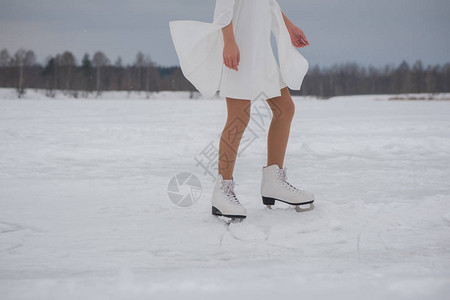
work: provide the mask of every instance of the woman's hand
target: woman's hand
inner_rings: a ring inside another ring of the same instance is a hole
[[[228,25],[222,28],[224,43],[223,56],[223,61],[226,66],[231,69],[238,71],[238,66],[240,59],[240,54],[239,49],[234,36],[234,32],[232,20]]]
[[[290,35],[292,44],[296,47],[304,47],[308,45],[309,45],[309,43],[305,35],[302,30],[293,24],[286,16],[282,11],[282,15],[289,33]]]
[[[240,59],[240,54],[239,49],[237,44],[234,40],[232,41],[226,42],[224,43],[223,56],[223,60],[225,65],[229,68],[238,71],[238,67]]]
[[[309,43],[305,35],[301,29],[296,26],[292,24],[292,25],[288,27],[288,31],[290,35],[292,44],[297,48],[302,47],[309,45]]]

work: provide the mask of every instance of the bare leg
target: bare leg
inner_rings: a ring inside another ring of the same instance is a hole
[[[232,179],[234,167],[239,145],[242,137],[250,119],[250,112],[251,100],[235,99],[226,97],[227,109],[227,120],[222,133],[219,145],[218,173],[222,175],[223,179]]]
[[[281,89],[281,96],[268,99],[267,101],[272,110],[273,116],[269,129],[267,143],[267,147],[268,151],[267,156],[267,166],[274,164],[278,164],[279,168],[283,168],[283,164],[287,145],[290,131],[291,123],[295,110],[295,105],[292,99],[289,91],[287,87]]]

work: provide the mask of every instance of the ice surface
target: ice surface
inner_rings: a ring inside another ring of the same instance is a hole
[[[255,138],[239,155],[235,169],[236,193],[249,212],[245,222],[228,224],[210,215],[213,180],[193,159],[211,142],[217,146],[226,117],[225,100],[186,99],[189,93],[152,95],[151,99],[130,99],[119,93],[110,93],[100,99],[46,99],[37,96],[22,100],[14,99],[12,90],[0,91],[0,134],[0,292],[2,299],[297,299],[446,299],[450,289],[450,101],[387,101],[388,95],[341,97],[324,100],[295,97],[296,110],[285,160],[290,183],[315,192],[316,203],[314,211],[299,213],[285,204],[277,204],[271,211],[263,206],[259,193],[262,166],[266,164],[266,139],[268,120],[259,128],[256,119],[250,120],[247,137]],[[167,190],[170,179],[181,172],[190,172],[200,179],[203,188],[200,200],[190,208],[176,207],[169,199]]]

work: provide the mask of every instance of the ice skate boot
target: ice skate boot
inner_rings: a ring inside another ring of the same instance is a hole
[[[232,219],[232,221],[239,220],[246,218],[247,212],[246,210],[237,198],[234,192],[235,183],[233,179],[224,180],[221,174],[218,174],[218,178],[217,178],[213,193],[212,202],[212,214],[218,216],[222,216],[227,217]]]
[[[306,211],[314,209],[314,193],[305,190],[301,190],[291,185],[287,180],[287,168],[281,168],[281,170],[277,164],[271,164],[273,165],[262,167],[262,173],[261,192],[263,204],[267,205],[268,208],[275,204],[275,201],[279,201],[296,206],[296,211]],[[309,208],[300,208],[300,205],[305,205],[309,203]]]

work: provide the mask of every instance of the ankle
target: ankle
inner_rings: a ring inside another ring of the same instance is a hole
[[[225,180],[232,180],[233,178],[233,176],[231,175],[227,175],[219,174],[222,175],[222,179]]]
[[[264,167],[267,167],[275,164],[276,165],[281,169],[283,168],[283,164],[275,163],[277,162],[274,162],[270,163],[266,163],[268,164]]]

